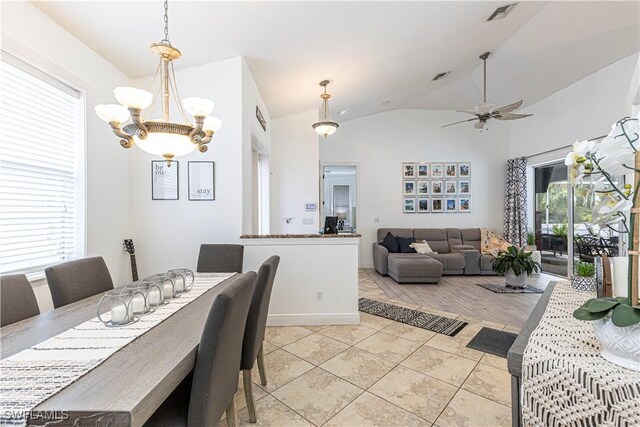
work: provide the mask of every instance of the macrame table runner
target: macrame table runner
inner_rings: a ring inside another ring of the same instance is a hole
[[[190,291],[164,305],[160,306],[152,313],[144,315],[135,323],[118,327],[109,327],[100,322],[96,317],[47,340],[0,361],[0,425],[22,426],[26,424],[29,411],[97,367],[113,354],[144,334],[199,297],[235,273],[195,273],[194,285]]]
[[[574,427],[605,426],[627,427],[640,426],[640,373],[620,367],[607,361],[600,356],[601,347],[594,334],[591,322],[576,320],[572,312],[587,300],[596,296],[594,292],[582,292],[572,289],[569,282],[558,282],[553,289],[550,300],[537,328],[533,331],[523,355],[522,380],[522,413],[524,425],[537,427],[560,426]]]

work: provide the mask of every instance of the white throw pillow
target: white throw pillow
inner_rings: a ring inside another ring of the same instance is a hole
[[[409,247],[415,249],[417,253],[422,254],[436,253],[430,247],[426,240],[421,241],[423,242],[416,242],[409,245]]]

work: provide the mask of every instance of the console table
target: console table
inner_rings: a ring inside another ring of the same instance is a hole
[[[525,325],[521,334],[509,351],[508,365],[512,378],[512,390],[513,426],[523,425],[539,427],[562,426],[609,426],[630,427],[640,425],[640,372],[624,368],[608,361],[600,355],[601,345],[596,338],[591,324],[573,318],[573,311],[589,299],[595,297],[595,292],[582,292],[574,290],[567,281],[550,284]]]

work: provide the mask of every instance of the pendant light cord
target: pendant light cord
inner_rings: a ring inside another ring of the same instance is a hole
[[[168,0],[164,0],[164,39],[160,42],[164,43],[165,42],[170,45],[172,45],[171,44],[169,40],[169,29],[168,8]]]

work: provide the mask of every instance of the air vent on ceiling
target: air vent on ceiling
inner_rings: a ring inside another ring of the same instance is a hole
[[[432,80],[433,81],[439,80],[444,78],[450,74],[452,72],[450,71],[445,71],[447,72],[442,72],[435,75]]]
[[[518,3],[514,3],[504,6],[498,7],[491,15],[487,20],[487,22],[492,21],[499,20],[504,18],[514,9],[517,4]]]

